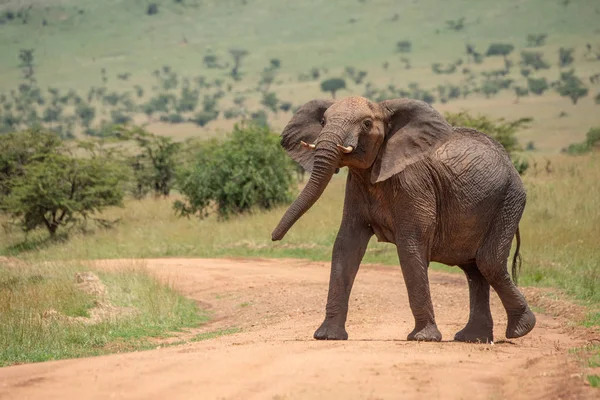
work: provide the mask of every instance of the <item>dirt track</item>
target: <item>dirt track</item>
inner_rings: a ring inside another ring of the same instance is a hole
[[[253,260],[165,259],[147,261],[147,265],[162,277],[171,280],[186,294],[215,312],[216,319],[201,330],[210,331],[230,327],[241,328],[243,332],[214,339],[142,352],[17,366],[0,369],[0,399],[233,399],[402,399],[419,398],[442,399],[575,399],[598,398],[599,391],[585,386],[578,364],[568,354],[568,349],[585,344],[585,337],[566,327],[562,319],[537,313],[538,324],[531,334],[522,339],[504,341],[505,315],[495,292],[492,296],[496,343],[492,345],[449,342],[468,319],[468,293],[464,276],[431,272],[430,280],[437,321],[444,341],[440,343],[420,343],[404,341],[413,324],[400,268],[362,266],[352,294],[347,328],[350,341],[314,341],[311,336],[323,319],[330,264],[290,260]],[[119,262],[111,261],[110,266],[118,266]]]

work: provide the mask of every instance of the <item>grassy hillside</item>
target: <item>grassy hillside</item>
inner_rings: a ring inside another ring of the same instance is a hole
[[[522,143],[533,140],[541,151],[552,152],[582,138],[589,127],[600,121],[593,98],[600,90],[600,84],[588,82],[588,77],[600,71],[600,62],[587,52],[587,43],[595,50],[600,44],[600,33],[597,27],[600,5],[592,0],[466,1],[413,0],[409,1],[371,0],[336,1],[200,0],[113,0],[100,2],[88,0],[5,0],[0,3],[0,49],[0,93],[16,88],[22,73],[18,56],[20,49],[34,49],[36,78],[42,89],[50,86],[85,94],[91,86],[102,86],[100,70],[105,69],[107,90],[129,91],[138,84],[147,92],[140,101],[147,99],[155,82],[152,72],[166,64],[182,76],[192,79],[201,75],[211,79],[222,79],[228,88],[220,104],[222,109],[232,106],[234,97],[247,96],[246,108],[259,109],[261,94],[257,89],[260,74],[272,58],[281,59],[281,66],[271,90],[282,100],[297,106],[312,98],[326,96],[318,87],[323,78],[343,76],[346,65],[366,71],[368,77],[359,85],[346,78],[349,87],[339,95],[364,94],[367,83],[380,89],[391,85],[405,89],[412,81],[433,92],[439,84],[459,84],[465,77],[460,68],[453,74],[432,74],[432,63],[449,64],[461,59],[475,74],[503,67],[502,57],[486,57],[482,64],[468,64],[464,45],[471,44],[482,54],[492,42],[510,43],[516,47],[509,57],[514,65],[510,73],[515,85],[527,85],[519,70],[520,51],[528,46],[527,34],[548,34],[545,44],[530,50],[541,51],[552,67],[535,72],[535,77],[559,78],[558,48],[574,47],[574,68],[589,89],[589,94],[575,106],[551,89],[542,96],[524,98],[516,105],[512,88],[488,99],[478,93],[464,99],[433,104],[440,109],[456,110],[466,108],[500,117],[531,116],[535,119],[530,131],[523,133]],[[159,133],[180,137],[215,134],[234,125],[221,114],[219,118],[203,127],[188,123],[176,124],[152,121],[149,129]],[[243,49],[249,52],[241,64],[241,81],[232,80],[229,73],[232,63],[229,49]],[[290,118],[290,112],[269,113],[269,120],[278,129]],[[397,53],[396,42],[408,39],[412,44],[410,53]],[[207,68],[203,61],[208,54],[216,55],[218,64],[227,68]],[[317,80],[299,80],[299,74],[308,74],[312,68],[319,68],[321,75]],[[151,3],[157,4],[157,13],[148,16],[148,8]],[[405,69],[402,57],[410,61],[411,69]],[[117,79],[118,74],[130,74],[127,80]],[[138,122],[146,122],[143,114],[134,118]],[[109,118],[109,112],[97,118]]]

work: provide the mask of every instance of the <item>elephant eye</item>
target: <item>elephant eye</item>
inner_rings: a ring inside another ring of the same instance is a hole
[[[373,124],[371,120],[369,119],[367,119],[363,121],[363,126],[368,130],[372,128]]]
[[[323,117],[320,121],[321,126],[324,127],[325,125],[325,120]]]

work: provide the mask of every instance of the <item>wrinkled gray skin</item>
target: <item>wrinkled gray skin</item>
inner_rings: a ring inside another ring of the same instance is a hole
[[[507,269],[507,262],[513,237],[518,233],[518,225],[526,203],[525,191],[519,176],[502,146],[483,133],[467,128],[453,127],[427,103],[404,98],[374,103],[362,97],[350,97],[339,101],[315,100],[308,102],[299,109],[283,131],[281,143],[290,156],[312,174],[306,186],[286,212],[272,234],[272,241],[281,240],[289,229],[317,200],[338,168],[347,166],[349,170],[341,225],[334,245],[325,320],[313,335],[317,339],[345,340],[348,336],[345,327],[350,291],[370,238],[375,234],[379,241],[395,243],[416,325],[407,340],[440,341],[441,334],[436,325],[428,281],[428,264],[432,261],[459,266],[467,276],[470,298],[470,315],[467,325],[455,335],[455,340],[470,342],[489,342],[493,340],[493,324],[489,302],[490,284],[500,297],[508,315],[507,338],[516,338],[528,334],[535,326],[535,317],[524,298],[511,279]],[[316,145],[313,150],[300,141]],[[347,154],[338,145],[346,147]]]

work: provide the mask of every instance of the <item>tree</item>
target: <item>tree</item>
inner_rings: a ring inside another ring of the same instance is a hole
[[[543,53],[539,52],[523,51],[521,53],[521,66],[530,66],[536,70],[536,71],[542,69],[547,69],[551,67],[547,62],[543,60]]]
[[[346,83],[344,79],[338,78],[331,78],[321,82],[321,90],[324,92],[330,92],[333,98],[335,99],[336,92],[338,91],[346,88]]]
[[[571,71],[561,73],[561,78],[557,85],[556,89],[559,94],[564,97],[569,97],[574,105],[576,105],[579,99],[588,95],[589,89],[583,85],[583,81],[574,74],[574,70],[569,70]]]
[[[270,110],[275,113],[277,112],[278,108],[279,99],[277,97],[276,93],[272,92],[268,92],[263,94],[263,96],[261,100],[261,104]]]
[[[19,57],[20,61],[19,67],[23,69],[23,73],[24,79],[29,81],[33,80],[34,72],[34,49],[20,49]]]
[[[529,92],[530,91],[526,88],[521,87],[519,86],[515,86],[514,89],[516,97],[515,103],[518,103],[520,98],[521,97],[528,96]]]
[[[574,60],[573,54],[574,52],[574,48],[567,48],[561,47],[559,50],[559,65],[561,68],[566,67],[572,64]]]
[[[86,128],[89,128],[96,115],[96,111],[94,107],[84,103],[81,103],[76,107],[75,112],[77,116],[80,120],[81,125]]]
[[[412,44],[411,41],[407,40],[402,40],[404,41],[399,41],[396,43],[396,47],[397,51],[402,53],[406,53],[410,52],[412,48]]]
[[[116,131],[117,137],[122,140],[131,140],[135,141],[141,151],[131,159],[129,164],[133,166],[136,180],[136,189],[137,193],[142,193],[147,188],[153,191],[156,196],[168,196],[173,186],[175,179],[175,172],[181,148],[181,144],[173,141],[170,137],[155,135],[138,126],[128,129],[121,127]]]
[[[528,34],[527,37],[527,47],[540,47],[544,45],[547,37],[547,34]]]
[[[486,56],[497,56],[495,55],[503,56],[503,57],[506,63],[507,60],[507,56],[514,50],[514,46],[512,44],[504,43],[492,43],[489,47],[486,53]]]
[[[528,78],[527,83],[528,81],[528,90],[536,95],[542,95],[549,87],[549,85],[546,78],[542,77],[543,78]]]
[[[241,66],[242,60],[250,53],[246,50],[242,49],[230,49],[229,52],[233,59],[233,66],[231,71],[231,75],[233,79],[237,81],[241,79],[241,74],[239,70]]]
[[[364,70],[357,71],[354,67],[348,66],[346,67],[345,68],[345,74],[349,77],[358,85],[362,83],[364,79],[367,75],[367,71],[362,71]]]
[[[12,221],[26,232],[42,227],[46,228],[53,238],[61,226],[71,225],[81,220],[85,220],[109,206],[120,206],[124,195],[123,184],[127,176],[123,166],[107,154],[89,153],[87,157],[75,157],[64,149],[56,139],[46,142],[47,147],[32,146],[27,149],[31,152],[30,160],[21,166],[21,173],[12,176],[8,182],[10,189],[9,193],[0,199],[0,209],[8,215]]]
[[[208,211],[214,205],[220,218],[225,219],[233,215],[251,211],[255,207],[262,209],[270,209],[278,205],[289,203],[292,199],[293,163],[279,144],[279,136],[273,133],[266,127],[260,127],[252,123],[248,125],[236,125],[232,133],[223,141],[212,140],[204,143],[198,151],[193,162],[183,168],[178,178],[180,190],[184,197],[184,201],[175,201],[174,208],[183,216],[195,215],[202,218],[208,215]]]
[[[158,13],[158,4],[156,3],[149,3],[147,7],[146,13],[149,15],[154,15]]]

